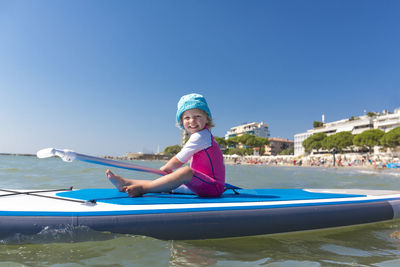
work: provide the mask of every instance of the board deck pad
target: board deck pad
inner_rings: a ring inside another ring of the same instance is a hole
[[[89,201],[95,200],[97,202],[120,205],[144,205],[167,204],[222,203],[256,202],[273,201],[311,200],[322,199],[350,198],[355,197],[365,197],[365,195],[328,193],[311,192],[301,189],[246,189],[228,190],[220,197],[200,197],[196,195],[173,194],[167,193],[154,193],[146,194],[142,197],[131,198],[124,192],[120,192],[116,189],[79,189],[81,190],[68,191],[55,194],[60,197]]]

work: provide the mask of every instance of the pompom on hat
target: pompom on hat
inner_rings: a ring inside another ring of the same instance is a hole
[[[198,109],[202,110],[207,113],[207,114],[211,120],[212,116],[205,98],[201,95],[196,93],[190,93],[192,94],[188,94],[181,97],[177,105],[177,110],[176,117],[177,123],[182,129],[181,117],[183,113],[184,112],[191,109]]]

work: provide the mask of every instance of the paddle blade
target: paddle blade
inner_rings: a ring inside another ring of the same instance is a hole
[[[37,157],[40,158],[46,158],[50,157],[55,156],[55,149],[53,148],[44,148],[46,149],[39,150],[37,153]]]
[[[66,149],[61,149],[49,148],[45,148],[47,149],[43,149],[37,152],[37,157],[40,158],[46,158],[56,156],[60,157],[63,161],[67,162],[71,162],[75,160],[76,156],[76,154],[74,151]]]

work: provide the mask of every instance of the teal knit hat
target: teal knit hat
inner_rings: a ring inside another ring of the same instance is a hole
[[[205,99],[202,95],[194,93],[190,94],[188,94],[181,97],[178,103],[176,117],[177,123],[182,129],[181,117],[183,113],[184,112],[191,109],[198,109],[202,110],[207,113],[207,114],[211,120],[212,116],[207,103]]]

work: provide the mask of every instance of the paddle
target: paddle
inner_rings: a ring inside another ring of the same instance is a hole
[[[41,150],[37,152],[37,158],[46,158],[56,156],[60,157],[63,161],[67,162],[71,162],[75,160],[75,159],[86,162],[108,166],[137,171],[152,173],[160,175],[166,175],[167,173],[160,170],[148,167],[141,166],[129,163],[107,159],[77,153],[71,150],[65,149],[46,148]],[[239,187],[226,183],[225,184],[225,188],[234,190],[235,189],[240,189]]]
[[[71,150],[65,149],[46,148],[41,150],[37,152],[37,158],[46,158],[56,156],[60,157],[63,161],[67,162],[71,162],[75,160],[78,160],[90,163],[98,164],[108,166],[116,167],[131,170],[152,173],[160,175],[166,175],[167,173],[160,170],[148,167],[141,166],[129,163],[118,161],[102,158],[81,154],[75,152]]]

